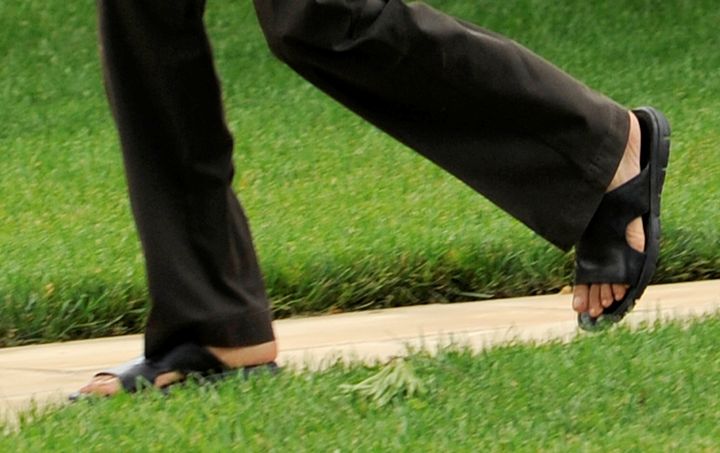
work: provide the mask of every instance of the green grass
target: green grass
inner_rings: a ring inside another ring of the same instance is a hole
[[[248,1],[209,1],[207,19],[224,85],[228,120],[236,138],[237,190],[250,218],[261,261],[277,315],[472,299],[553,291],[572,280],[571,256],[558,252],[457,181],[356,118],[309,86],[269,55]],[[0,3],[0,267],[0,345],[138,332],[144,319],[147,299],[141,256],[129,213],[117,141],[104,99],[100,79],[92,2],[30,1]],[[435,0],[431,4],[520,41],[594,87],[627,105],[653,104],[666,111],[674,126],[673,152],[664,207],[665,244],[656,282],[720,277],[720,161],[717,144],[720,139],[720,36],[717,32],[720,12],[714,0],[625,1]]]
[[[548,451],[715,451],[720,445],[720,395],[716,390],[720,364],[716,341],[720,334],[720,319],[717,315],[691,323],[657,324],[633,331],[622,328],[591,336],[583,336],[571,342],[539,345],[513,344],[476,353],[459,347],[444,349],[434,358],[425,353],[412,354],[402,372],[406,383],[413,376],[426,390],[407,397],[400,390],[388,404],[380,405],[359,394],[345,392],[346,384],[356,384],[379,372],[379,367],[337,365],[320,373],[286,371],[277,377],[227,381],[215,387],[188,387],[174,390],[168,398],[152,393],[89,401],[26,417],[19,431],[0,440],[1,451],[164,451],[168,449],[190,451]],[[403,390],[385,377],[383,386]]]

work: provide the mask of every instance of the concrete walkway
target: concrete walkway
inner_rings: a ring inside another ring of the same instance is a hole
[[[578,333],[575,317],[570,310],[570,295],[551,295],[466,303],[429,305],[275,321],[275,328],[281,351],[278,362],[284,366],[305,366],[316,369],[340,357],[345,359],[382,360],[405,352],[408,346],[424,346],[432,350],[439,345],[457,342],[480,348],[515,340],[527,341],[570,338]],[[139,355],[142,350],[142,336],[130,336],[33,346],[0,349],[0,418],[6,417],[35,400],[39,402],[60,401],[87,381],[95,371],[121,363]],[[720,280],[703,282],[662,285],[650,287],[636,309],[627,321],[632,324],[663,318],[683,318],[703,315],[720,309]]]

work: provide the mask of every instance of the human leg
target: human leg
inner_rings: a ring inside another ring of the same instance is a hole
[[[594,92],[533,53],[506,38],[448,16],[420,3],[407,5],[400,0],[255,0],[256,10],[272,51],[303,77],[375,125],[443,167],[554,244],[566,250],[578,242],[606,193],[637,175],[639,141],[636,118],[624,108]],[[577,287],[574,307],[580,311],[599,310],[613,300],[623,299],[626,284],[600,281],[596,284]],[[642,225],[637,219],[626,228],[629,245],[641,249],[644,242]]]
[[[268,362],[275,358],[276,351],[268,302],[246,218],[232,190],[232,139],[225,125],[219,85],[212,62],[212,56],[202,19],[205,2],[201,0],[97,0],[104,74],[109,101],[119,130],[132,207],[144,252],[152,306],[145,334],[145,358],[158,360],[182,343],[190,343],[208,347],[222,362],[232,367]]]
[[[566,250],[576,243],[613,177],[627,142],[629,123],[627,110],[598,94],[511,40],[448,16],[420,3],[408,5],[399,0],[254,0],[259,19],[273,52],[302,76],[369,121],[450,172],[553,243]]]

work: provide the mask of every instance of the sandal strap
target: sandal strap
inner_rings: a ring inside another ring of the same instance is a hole
[[[650,210],[650,172],[647,166],[640,174],[618,188],[605,195],[576,248],[576,284],[589,284],[603,282],[634,285],[639,277],[645,260],[645,254],[630,247],[626,238],[626,230],[629,223],[635,218],[645,216]]]
[[[157,362],[145,358],[141,356],[126,363],[113,368],[95,374],[95,376],[102,376],[104,375],[117,377],[120,381],[124,389],[129,392],[133,392],[137,391],[139,387],[144,386],[151,385],[159,375],[166,371],[161,368]]]
[[[166,371],[158,367],[156,362],[148,360],[143,360],[142,362],[129,369],[128,371],[118,376],[124,388],[129,392],[134,392],[138,390],[138,388],[152,386],[158,376]]]
[[[152,360],[140,357],[117,367],[97,373],[96,376],[108,375],[117,377],[125,390],[132,393],[144,386],[152,385],[159,375],[172,371],[176,371],[185,375],[194,374],[203,375],[218,371],[224,371],[229,369],[204,347],[190,343],[185,343],[174,348],[159,360]]]

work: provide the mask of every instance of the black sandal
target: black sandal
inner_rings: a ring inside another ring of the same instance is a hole
[[[133,393],[143,388],[151,387],[159,375],[169,372],[179,372],[185,377],[181,380],[174,382],[162,390],[167,390],[170,386],[178,384],[190,378],[196,378],[203,382],[215,382],[242,373],[243,378],[247,378],[254,373],[264,370],[274,375],[280,370],[275,361],[260,365],[248,366],[238,369],[229,368],[221,362],[205,348],[190,342],[176,347],[159,360],[151,360],[141,357],[114,368],[97,373],[94,377],[103,376],[113,376],[119,379],[126,392]],[[76,392],[68,396],[73,401],[83,398],[86,394]]]
[[[585,330],[596,330],[599,326],[620,321],[634,306],[645,290],[654,274],[659,254],[660,234],[660,201],[670,149],[670,125],[662,113],[650,107],[644,107],[632,111],[639,120],[641,131],[641,173],[626,183],[605,195],[576,248],[576,284],[590,284],[603,282],[629,285],[625,297],[606,308],[599,317],[592,317],[587,311],[578,315],[578,326]],[[645,252],[639,252],[628,245],[626,238],[626,227],[636,217],[642,217],[645,236]]]

